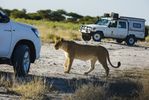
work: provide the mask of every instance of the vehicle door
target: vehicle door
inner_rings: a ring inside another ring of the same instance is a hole
[[[115,32],[117,29],[117,20],[111,20],[108,27],[107,32],[107,37],[110,37],[115,38]]]
[[[128,25],[127,21],[123,20],[119,20],[118,23],[117,28],[114,32],[114,36],[117,38],[123,39],[127,36],[128,32]]]
[[[9,19],[6,19],[9,17],[3,16],[1,13],[0,15],[0,57],[6,57],[8,54],[10,49],[11,41],[11,36],[12,38],[11,34],[12,36],[11,27],[11,21],[10,23]]]

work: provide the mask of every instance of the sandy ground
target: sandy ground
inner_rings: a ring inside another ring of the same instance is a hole
[[[89,79],[91,77],[100,77],[105,76],[105,73],[103,68],[99,62],[96,63],[95,68],[89,75],[83,75],[84,72],[87,71],[90,66],[90,61],[86,61],[76,60],[73,62],[72,68],[70,74],[65,74],[63,71],[63,65],[65,58],[64,54],[62,50],[55,50],[54,48],[54,44],[43,44],[41,50],[41,55],[40,59],[36,60],[36,62],[35,63],[31,65],[30,73],[29,74],[41,76],[52,77],[69,79],[78,78],[85,78]],[[138,70],[149,70],[149,47],[147,47],[147,45],[149,46],[149,43],[137,43],[135,46],[131,47],[127,46],[123,44],[121,45],[114,42],[100,42],[102,43],[89,42],[89,43],[86,44],[94,45],[101,45],[107,48],[110,54],[110,57],[112,64],[117,65],[117,62],[120,61],[121,63],[121,67],[117,69],[113,68],[108,64],[108,65],[110,69],[110,75],[112,75],[112,76],[117,74],[117,72],[121,74],[122,72],[123,74],[123,70],[131,71],[135,72],[131,69],[135,69],[136,73],[140,71]],[[7,94],[7,92],[4,87],[0,87],[0,100],[19,100],[20,98],[21,97],[11,94]],[[13,72],[13,67],[12,67],[8,65],[0,65],[0,71],[9,72]],[[54,99],[51,100],[61,100],[63,96],[61,95],[63,94],[53,94],[49,93],[48,96]],[[78,42],[80,43],[85,44],[87,43],[83,42]],[[66,95],[65,92],[64,95]]]
[[[90,66],[90,61],[86,61],[76,60],[73,62],[72,68],[70,74],[64,74],[63,69],[63,65],[65,58],[64,54],[62,50],[55,50],[54,48],[54,44],[43,44],[41,50],[41,55],[40,59],[36,60],[36,62],[35,63],[31,65],[30,74],[46,76],[51,76],[55,77],[68,78],[81,77],[81,78],[85,77],[89,77],[89,75],[94,75],[101,76],[105,75],[104,69],[103,68],[100,63],[97,62],[95,66],[96,66],[94,70],[88,75],[86,76],[82,74],[86,71],[87,71]],[[86,44],[94,45],[101,45],[107,48],[110,54],[110,57],[112,64],[117,65],[117,62],[120,61],[121,63],[121,67],[117,69],[113,68],[109,65],[110,70],[110,74],[112,74],[112,72],[116,70],[131,69],[135,69],[139,68],[144,69],[149,69],[149,47],[142,45],[149,45],[146,43],[138,43],[134,46],[133,47],[127,46],[123,44],[117,44],[114,42],[105,42],[97,43],[93,42],[89,42]],[[13,67],[11,67],[7,65],[0,65],[0,70],[3,71],[13,72]],[[80,43],[85,44],[87,43],[83,42],[77,42]]]

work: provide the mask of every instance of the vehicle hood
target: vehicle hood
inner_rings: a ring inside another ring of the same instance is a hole
[[[93,24],[89,24],[87,25],[83,25],[85,26],[93,28],[106,27],[108,26],[102,25]]]
[[[14,23],[20,26],[28,28],[35,28],[35,27],[31,25],[18,22],[11,21]]]

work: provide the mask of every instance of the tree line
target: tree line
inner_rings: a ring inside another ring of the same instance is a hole
[[[11,9],[4,9],[0,7],[0,10],[3,10],[9,17],[14,18],[21,18],[33,20],[42,20],[55,21],[59,21],[74,22],[88,23],[92,23],[96,21],[97,19],[97,17],[88,16],[84,16],[73,12],[66,12],[65,10],[61,9],[59,9],[55,11],[50,9],[44,10],[39,10],[36,12],[31,13],[27,13],[26,9],[19,10],[17,9],[9,10]]]

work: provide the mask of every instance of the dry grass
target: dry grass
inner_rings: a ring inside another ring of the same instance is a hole
[[[102,87],[94,86],[90,84],[91,85],[84,85],[75,92],[75,95],[74,95],[72,100],[104,100],[105,98],[105,93]]]
[[[89,85],[83,85],[79,87],[78,88],[75,92],[75,93],[69,96],[65,96],[64,99],[65,100],[149,100],[149,69],[139,70],[141,69],[133,69],[129,70],[126,70],[114,72],[113,73],[111,77],[107,78],[103,85],[94,85],[90,83]],[[20,95],[20,99],[27,100],[25,99],[42,100],[46,98],[46,94],[48,94],[50,89],[46,88],[48,87],[44,85],[43,80],[39,79],[35,79],[30,82],[19,82],[19,83],[10,79],[4,77],[0,77],[0,87],[5,87],[11,93],[17,94]]]
[[[147,36],[145,40],[148,42],[149,42],[149,36]]]
[[[124,70],[122,74],[120,72],[119,75],[113,77],[113,76],[108,79],[107,80],[105,84],[101,86],[101,85],[96,86],[92,85],[84,85],[80,87],[82,88],[77,89],[75,93],[70,96],[66,96],[65,95],[64,100],[149,100],[149,70],[139,70],[135,69],[137,70]]]
[[[21,22],[33,25],[37,27],[40,33],[41,38],[42,42],[54,42],[54,40],[60,37],[71,40],[80,40],[81,38],[81,33],[79,31],[80,24],[69,23],[63,22],[56,22],[44,21],[40,20],[40,21],[31,20],[19,19],[14,19],[18,22]]]
[[[28,83],[14,84],[10,89],[10,91],[12,91],[20,95],[21,95],[21,99],[27,100],[25,99],[43,100],[41,99],[43,99],[46,92],[47,91],[43,83],[43,81],[39,80],[36,80],[32,81]]]
[[[26,82],[22,80],[18,80],[20,81],[13,79],[14,80],[10,79],[8,81],[6,77],[1,77],[0,80],[0,87],[4,87],[7,91],[8,95],[9,94],[19,95],[21,100],[29,100],[27,99],[34,100],[42,100],[46,98],[46,95],[45,95],[49,88],[44,85],[43,80],[39,79],[35,79],[29,82]]]

